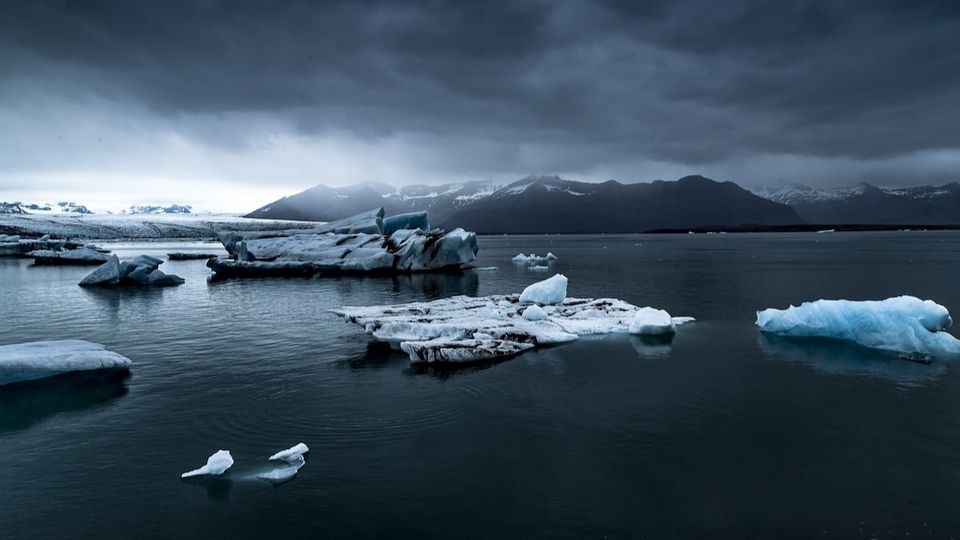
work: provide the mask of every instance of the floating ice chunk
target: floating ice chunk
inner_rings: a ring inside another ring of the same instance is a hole
[[[169,286],[182,284],[186,281],[178,276],[164,273],[158,269],[163,260],[146,255],[141,255],[130,261],[120,262],[116,255],[111,255],[106,262],[82,279],[78,285],[83,286],[106,286],[129,285]]]
[[[521,253],[511,259],[514,263],[521,264],[538,264],[556,260],[557,258],[553,253],[549,253],[545,256],[540,256],[532,253],[528,255]]]
[[[218,254],[214,253],[174,252],[172,252],[167,254],[168,260],[203,260],[218,257]]]
[[[309,448],[305,443],[300,443],[290,448],[279,452],[272,455],[269,460],[295,461],[299,458],[302,458],[305,453],[309,452]]]
[[[481,272],[485,272],[498,271],[498,267],[494,266],[489,266],[491,267],[478,267],[473,269],[476,271]]]
[[[186,472],[181,475],[182,478],[205,475],[221,475],[234,464],[233,458],[228,450],[220,450],[209,457],[205,465],[197,469]]]
[[[547,319],[547,315],[545,311],[538,305],[535,304],[528,307],[524,310],[522,315],[525,320],[532,321],[536,321],[543,320]]]
[[[582,335],[629,332],[631,324],[640,308],[620,300],[607,298],[595,299],[566,298],[548,308],[521,303],[518,295],[496,295],[485,297],[460,296],[427,302],[420,302],[391,306],[346,307],[333,311],[351,322],[357,324],[375,339],[386,343],[407,353],[412,363],[464,363],[506,358],[541,345],[556,344],[572,341]],[[692,319],[678,317],[670,319],[675,326]]]
[[[655,335],[672,334],[676,332],[676,324],[668,312],[661,310],[648,307],[641,307],[634,315],[630,323],[629,330],[630,334],[643,335]]]
[[[117,353],[106,350],[104,345],[81,340],[59,340],[57,341],[42,341],[0,346],[0,385],[49,377],[70,372],[112,369],[117,370],[128,370],[132,364],[129,359]]]
[[[901,296],[879,301],[819,300],[781,310],[772,308],[757,312],[756,324],[763,332],[796,337],[822,337],[851,341],[870,348],[913,354],[960,354],[960,341],[944,331],[953,322],[946,308],[930,300],[923,300],[910,296]]]
[[[562,302],[566,296],[566,292],[568,280],[563,274],[557,274],[545,280],[532,284],[524,289],[519,298],[521,303],[535,303],[545,305],[556,304]]]
[[[541,265],[536,265],[529,267],[529,270],[535,272],[546,272],[550,270],[549,266]]]
[[[285,482],[295,477],[298,472],[305,464],[305,458],[301,455],[299,455],[288,461],[274,462],[279,464],[265,471],[259,472],[256,477],[277,484]]]
[[[108,255],[94,249],[86,247],[76,249],[60,250],[45,249],[29,251],[27,255],[34,258],[34,264],[39,265],[80,265],[103,264],[109,259]]]

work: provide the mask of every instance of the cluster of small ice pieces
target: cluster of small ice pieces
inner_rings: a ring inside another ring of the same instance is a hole
[[[633,333],[649,335],[673,334],[679,326],[694,319],[687,317],[671,317],[665,311],[638,307],[618,299],[579,299],[566,297],[568,279],[560,273],[546,280],[530,285],[520,294],[479,297],[460,296],[427,302],[420,302],[391,306],[345,307],[333,311],[348,321],[360,325],[376,340],[385,342],[408,353],[412,363],[462,363],[482,361],[509,357],[538,346],[570,342],[583,335],[614,333]]]
[[[183,284],[185,280],[178,276],[160,271],[159,267],[164,261],[160,259],[146,255],[141,255],[131,260],[121,262],[116,255],[110,255],[106,263],[94,270],[79,282],[79,286],[117,286],[136,285],[159,286],[171,286]]]
[[[295,475],[305,463],[304,453],[310,452],[308,446],[302,442],[290,448],[277,452],[268,459],[272,465],[269,469],[256,473],[255,477],[274,482],[289,480]],[[181,478],[210,475],[219,477],[234,465],[234,459],[229,451],[221,449],[210,456],[205,465],[193,470],[181,474]]]
[[[224,232],[218,237],[230,256],[208,260],[207,265],[219,275],[277,275],[331,273],[402,273],[457,270],[474,261],[478,250],[476,235],[458,228],[448,232],[429,228],[426,212],[402,214],[384,219],[384,208],[379,208],[349,218],[305,229],[257,232]]]
[[[556,260],[558,257],[551,252],[549,252],[544,256],[540,256],[532,253],[530,254],[519,253],[511,259],[514,263],[521,264],[537,264],[544,263]]]
[[[930,355],[960,354],[960,341],[944,330],[953,323],[947,308],[930,300],[921,300],[912,296],[900,296],[878,301],[822,300],[805,303],[785,309],[767,309],[757,312],[756,324],[762,332],[792,337],[819,337],[850,341],[865,347],[907,354]]]
[[[129,370],[132,361],[121,354],[106,350],[104,345],[82,340],[56,340],[52,341],[40,341],[0,346],[0,385],[9,384],[55,376],[73,372],[101,370]]]

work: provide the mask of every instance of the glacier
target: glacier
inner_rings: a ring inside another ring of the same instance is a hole
[[[221,475],[234,464],[233,458],[228,450],[219,450],[209,457],[205,465],[199,468],[183,473],[180,478],[185,478],[204,475]]]
[[[552,301],[542,305],[525,302],[516,294],[479,297],[458,296],[426,302],[364,307],[343,307],[332,311],[347,321],[360,326],[374,339],[406,352],[412,363],[458,364],[507,358],[539,346],[566,343],[585,335],[616,333],[646,333],[663,334],[666,330],[660,325],[634,325],[638,313],[646,313],[643,309],[621,300],[609,298],[591,299],[566,298],[566,278],[558,274],[544,282],[553,282],[535,290],[547,290],[550,294],[542,298]],[[688,317],[670,318],[670,330],[694,319]]]
[[[478,249],[476,235],[458,228],[448,232],[437,229],[425,231],[420,228],[402,228],[387,234],[384,223],[384,208],[379,209],[310,229],[246,233],[230,232],[220,235],[221,244],[232,257],[222,257],[208,260],[207,264],[218,276],[277,275],[332,273],[372,273],[391,274],[436,271],[458,271],[475,260]],[[419,226],[419,216],[401,215],[400,224]]]
[[[933,355],[960,354],[960,341],[944,330],[953,323],[947,308],[930,300],[924,300],[911,296],[900,296],[877,301],[818,300],[783,309],[765,309],[756,313],[756,324],[762,332],[793,337],[819,337],[850,341],[869,348],[908,354]]]
[[[177,275],[163,273],[158,268],[164,261],[155,257],[145,255],[141,255],[131,260],[121,262],[116,255],[110,255],[106,263],[95,269],[79,282],[79,286],[119,286],[136,285],[159,286],[173,286],[182,284],[186,281]]]
[[[74,372],[100,370],[116,370],[121,371],[130,370],[131,360],[115,352],[108,351],[104,345],[82,340],[55,340],[53,341],[40,341],[0,346],[0,385],[44,378]]]

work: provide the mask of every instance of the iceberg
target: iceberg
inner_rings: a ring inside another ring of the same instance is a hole
[[[550,278],[533,284],[525,288],[519,297],[519,301],[523,303],[535,303],[544,305],[555,304],[562,302],[566,296],[568,279],[562,274],[556,274]]]
[[[424,231],[430,230],[428,216],[426,211],[415,212],[400,214],[389,217],[383,219],[383,235],[389,235],[399,230],[406,229],[418,229]]]
[[[186,281],[178,276],[162,272],[158,268],[164,261],[155,257],[145,255],[141,255],[129,261],[121,262],[116,255],[110,255],[106,263],[95,269],[79,282],[79,286],[118,286],[137,285],[160,286],[173,286],[182,284]]]
[[[221,475],[234,464],[233,458],[228,450],[220,450],[209,457],[205,465],[199,468],[183,473],[180,478],[185,478],[204,475]]]
[[[478,250],[476,235],[458,228],[448,232],[437,229],[426,231],[416,228],[399,229],[387,234],[384,229],[382,209],[334,222],[316,230],[260,233],[224,233],[220,238],[225,248],[235,259],[221,257],[209,260],[206,264],[219,276],[315,274],[320,273],[371,273],[392,274],[437,271],[460,271],[465,265],[474,261]],[[409,217],[401,221],[408,224],[416,223],[416,219]]]
[[[305,443],[299,443],[293,447],[273,454],[269,459],[272,463],[274,467],[256,474],[257,478],[269,481],[276,484],[288,481],[294,477],[305,464],[304,454],[310,451]]]
[[[31,252],[42,250],[60,251],[65,250],[72,250],[84,248],[84,245],[76,242],[60,239],[52,239],[48,234],[36,239],[25,239],[18,235],[0,235],[0,257],[32,257]]]
[[[609,298],[591,299],[565,298],[566,279],[559,275],[545,281],[553,281],[544,287],[552,292],[563,287],[559,301],[541,305],[523,302],[518,294],[480,297],[459,296],[427,302],[416,302],[407,304],[363,307],[343,307],[332,311],[350,322],[360,326],[374,339],[406,352],[413,364],[454,364],[503,359],[540,346],[567,343],[585,335],[631,332],[638,314],[652,308],[640,308],[621,300]],[[670,319],[673,329],[694,319],[677,317]],[[658,333],[665,331],[657,326]]]
[[[762,332],[793,337],[819,337],[850,341],[865,347],[902,353],[923,355],[960,354],[960,341],[944,330],[952,324],[952,320],[946,308],[930,300],[923,300],[910,296],[901,296],[878,301],[820,300],[805,303],[785,309],[767,309],[757,312],[756,324]]]
[[[295,461],[299,458],[302,458],[305,453],[309,452],[309,448],[306,444],[301,442],[291,448],[275,453],[268,459],[272,461],[278,460],[287,461]]]
[[[0,385],[44,378],[72,372],[100,370],[129,370],[131,363],[130,359],[109,350],[103,345],[81,340],[57,340],[55,341],[40,341],[0,346]]]
[[[80,248],[63,250],[44,249],[27,252],[27,256],[34,258],[34,265],[101,265],[109,259],[108,255],[92,247],[85,246]]]

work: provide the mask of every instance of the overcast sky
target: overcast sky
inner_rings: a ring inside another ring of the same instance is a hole
[[[511,180],[531,174],[557,174],[575,180],[651,181],[695,173],[748,186],[800,182],[821,187],[867,181],[885,186],[960,181],[960,1],[896,2],[687,1],[327,2],[5,0],[0,21],[0,200],[51,201],[69,198],[98,207],[150,202],[185,203],[218,210],[246,210],[317,183],[344,185],[365,180],[402,184],[488,179]]]

